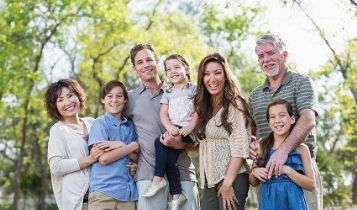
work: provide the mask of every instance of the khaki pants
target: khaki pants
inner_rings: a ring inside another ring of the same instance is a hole
[[[88,210],[88,203],[86,202],[87,203],[83,203],[82,206],[82,210]]]
[[[316,184],[316,188],[315,190],[311,192],[304,190],[305,196],[306,196],[306,200],[308,204],[309,210],[322,210],[323,208],[323,190],[322,181],[320,175],[319,170],[317,166],[316,161],[315,159],[312,159],[312,164],[315,174]]]
[[[135,210],[135,203],[137,202],[131,201],[127,202],[119,201],[104,194],[99,192],[90,192],[89,197],[88,210]]]

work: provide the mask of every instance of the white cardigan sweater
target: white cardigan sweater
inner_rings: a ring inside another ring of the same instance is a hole
[[[84,157],[89,155],[87,143],[81,136],[72,129],[61,122],[57,122],[51,127],[48,145],[48,154],[47,158],[50,169],[51,175],[52,186],[56,202],[58,206],[59,210],[82,210],[83,198],[88,188],[89,182],[89,177],[90,167],[81,170],[78,162],[79,158]],[[94,119],[92,118],[82,118],[81,120],[83,121],[89,131]]]

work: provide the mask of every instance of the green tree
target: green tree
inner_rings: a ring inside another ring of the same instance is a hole
[[[339,53],[332,44],[323,28],[312,17],[306,10],[300,1],[292,0],[291,2],[298,7],[309,20],[330,52],[330,60],[321,70],[314,73],[316,78],[320,78],[324,92],[320,98],[323,104],[328,104],[324,109],[318,126],[319,130],[319,137],[318,141],[320,146],[318,160],[319,166],[324,176],[325,197],[324,202],[328,205],[340,205],[347,202],[357,203],[357,159],[356,155],[357,149],[357,128],[356,124],[357,110],[357,59],[356,55],[357,51],[357,39],[354,38],[348,41],[344,51]],[[352,176],[352,184],[347,186],[344,182],[346,176]],[[337,158],[342,162],[335,162],[333,158]],[[334,83],[323,81],[326,77],[328,81],[334,81]],[[355,6],[354,1],[351,1],[351,6]],[[339,170],[344,170],[345,173],[341,174]]]
[[[48,183],[48,176],[46,163],[45,140],[46,138],[45,131],[48,121],[43,112],[42,106],[41,83],[43,76],[42,62],[43,54],[47,45],[59,36],[61,26],[69,23],[77,14],[80,9],[75,7],[73,2],[45,1],[24,1],[20,2],[8,0],[10,1],[2,1],[2,6],[0,10],[1,17],[1,51],[6,53],[0,60],[2,70],[1,75],[3,80],[0,91],[1,100],[2,126],[6,128],[1,135],[1,140],[4,145],[8,145],[2,153],[6,160],[7,166],[3,173],[8,179],[2,180],[6,185],[9,192],[14,193],[11,209],[19,209],[19,201],[21,194],[29,191],[37,197],[38,203],[37,209],[44,209],[45,199]],[[26,184],[31,178],[36,184]]]
[[[263,81],[264,75],[260,73],[259,67],[253,62],[247,58],[247,54],[242,49],[242,44],[251,36],[257,35],[262,32],[257,29],[259,25],[258,22],[260,16],[264,9],[258,5],[253,7],[251,6],[246,6],[237,2],[228,2],[223,9],[209,4],[204,4],[204,11],[200,19],[200,24],[203,34],[208,38],[207,45],[216,50],[219,51],[225,55],[234,72],[238,75],[239,80],[246,93],[250,93],[255,87]]]
[[[319,129],[320,138],[319,139],[321,149],[319,151],[324,156],[319,158],[324,174],[324,185],[326,189],[325,197],[329,205],[339,205],[348,202],[356,203],[356,193],[357,158],[355,154],[357,153],[357,128],[356,124],[357,110],[357,104],[351,90],[352,89],[356,90],[357,65],[356,61],[357,39],[352,39],[347,44],[344,52],[338,54],[340,61],[348,66],[345,77],[339,70],[339,65],[333,62],[327,64],[319,71],[315,72],[315,77],[323,84],[322,87],[323,92],[320,98],[321,104],[326,104],[323,108]],[[344,181],[349,175],[352,179],[351,185],[347,185]],[[345,171],[341,175],[340,171]],[[336,82],[327,82],[332,80]],[[336,159],[340,160],[335,163]]]
[[[130,88],[136,86],[138,81],[132,71],[128,55],[131,47],[137,43],[150,43],[154,45],[161,59],[171,53],[180,53],[190,60],[194,80],[198,62],[209,52],[221,50],[229,57],[234,67],[243,66],[245,56],[239,51],[240,45],[232,39],[244,40],[253,24],[248,17],[252,17],[260,11],[249,11],[230,17],[218,18],[224,22],[213,32],[219,34],[221,30],[231,35],[219,35],[224,45],[216,46],[210,44],[207,31],[210,22],[201,25],[203,18],[210,6],[200,8],[195,5],[184,7],[176,2],[166,1],[151,1],[139,10],[137,5],[142,1],[112,1],[108,0],[84,1],[79,0],[69,1],[47,0],[23,1],[3,0],[0,7],[0,51],[4,52],[0,58],[0,98],[0,110],[1,114],[0,125],[2,129],[0,136],[0,154],[1,182],[7,192],[14,194],[11,209],[25,209],[20,200],[32,199],[36,201],[35,209],[46,209],[45,198],[51,194],[46,156],[48,132],[52,122],[45,113],[43,106],[43,96],[45,88],[58,77],[69,76],[79,80],[88,93],[88,108],[84,115],[96,116],[102,112],[101,106],[97,100],[100,86],[105,82],[114,78],[124,81]],[[217,18],[225,8],[210,13]],[[239,59],[232,56],[235,52],[239,55]],[[243,22],[250,21],[248,25]]]

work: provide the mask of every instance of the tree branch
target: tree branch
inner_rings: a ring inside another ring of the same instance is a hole
[[[1,156],[6,159],[14,163],[16,162],[16,160],[7,155],[6,152],[8,148],[9,147],[5,144],[4,143],[5,147],[4,149],[0,151]]]
[[[155,5],[150,16],[149,22],[148,23],[146,27],[145,26],[145,31],[149,31],[151,28],[154,22],[153,18],[156,14],[157,11],[160,5],[163,1],[164,0],[159,0]],[[123,70],[127,63],[130,57],[129,55],[126,57],[125,57],[121,65],[118,67],[117,72],[115,78],[118,79],[119,79],[119,75],[122,70]]]
[[[343,128],[340,128],[338,132],[335,136],[336,136],[329,151],[330,154],[333,154],[335,151],[336,146],[339,141],[340,141],[341,137],[341,136],[343,133]]]
[[[152,17],[154,17],[159,7],[159,5],[164,1],[160,0],[155,4],[155,5],[152,11],[151,16]],[[153,18],[151,18],[150,17],[149,22],[146,28],[144,29],[147,31],[149,30],[154,22]]]
[[[119,79],[119,75],[120,73],[124,68],[128,61],[130,57],[129,55],[127,56],[126,56],[122,63],[117,70],[117,72],[115,78],[116,79],[118,80]]]
[[[315,21],[306,11],[302,6],[300,2],[297,0],[293,0],[293,2],[297,5],[307,18],[308,18],[315,28],[319,33],[320,37],[324,40],[325,43],[332,53],[334,58],[339,66],[341,68],[339,69],[344,69],[344,66],[341,60],[338,56],[335,50],[330,43],[326,37],[324,32]]]
[[[347,73],[349,64],[346,63],[341,59],[340,58],[335,50],[330,43],[326,36],[324,32],[314,20],[306,11],[302,6],[299,0],[293,0],[293,4],[294,2],[300,9],[304,14],[310,21],[318,32],[320,36],[323,40],[331,52],[333,56],[334,60],[337,64],[342,75],[345,80],[349,79]],[[355,102],[357,102],[357,92],[353,87],[349,87],[350,90],[354,98]],[[351,1],[355,2],[352,0],[351,0]]]

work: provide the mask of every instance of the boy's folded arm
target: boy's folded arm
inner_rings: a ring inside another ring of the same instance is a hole
[[[138,162],[140,149],[139,148],[139,144],[136,142],[131,142],[136,144],[134,146],[138,147],[132,152],[128,154],[129,157],[131,161],[135,162],[136,163]]]
[[[117,148],[109,151],[104,152],[99,158],[99,162],[104,165],[109,164],[124,157],[128,155],[134,151],[138,149],[138,144],[135,142],[133,142],[129,144],[122,147]]]

